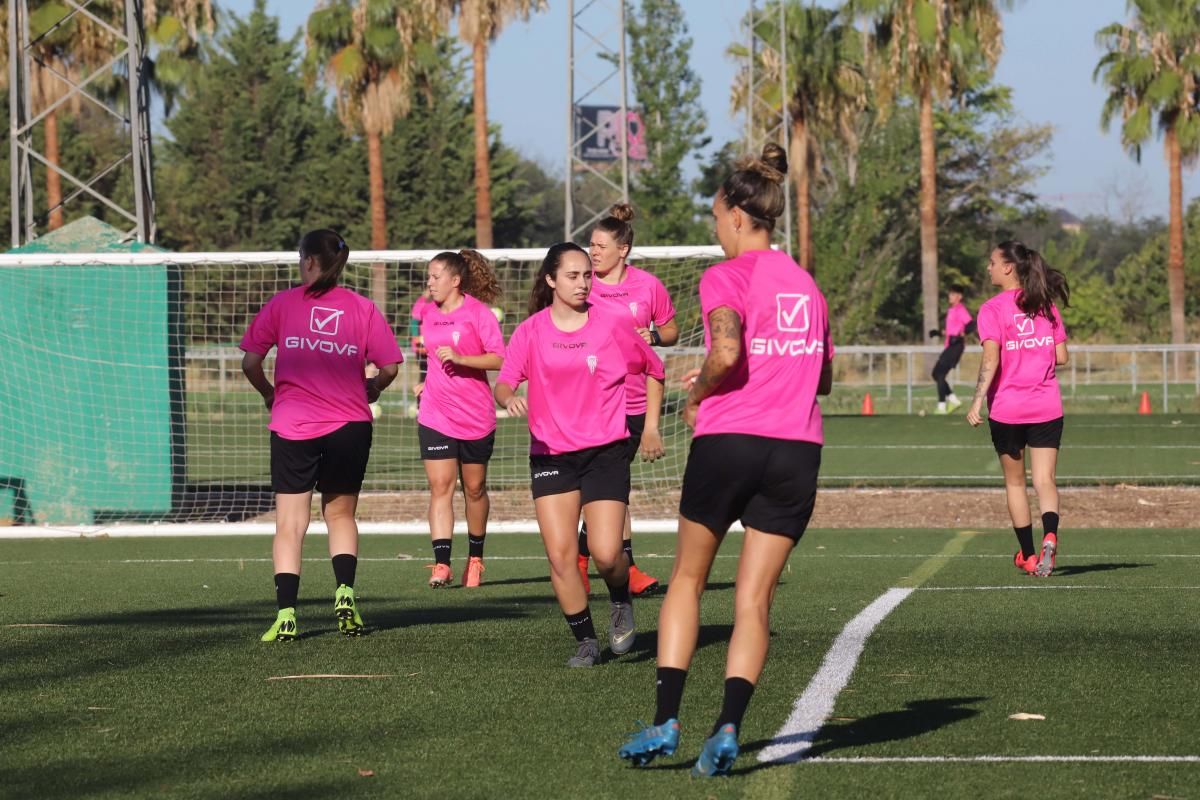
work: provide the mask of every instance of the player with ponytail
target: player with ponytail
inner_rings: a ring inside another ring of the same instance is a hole
[[[505,351],[500,325],[488,306],[497,300],[501,290],[491,266],[477,251],[440,252],[429,262],[427,284],[430,301],[421,318],[421,336],[429,355],[429,367],[425,381],[416,387],[420,402],[418,418],[418,439],[431,494],[428,518],[435,561],[429,581],[431,588],[452,583],[451,555],[454,487],[461,476],[465,499],[469,554],[462,581],[466,587],[478,587],[482,581],[484,543],[490,507],[486,484],[487,467],[493,452],[496,427],[495,405],[486,372],[501,368]]]
[[[276,529],[272,551],[278,609],[276,621],[260,639],[264,641],[291,641],[298,635],[295,611],[300,581],[302,543],[310,521],[310,507],[314,487],[320,494],[336,585],[334,608],[340,632],[349,636],[362,633],[364,625],[356,605],[354,590],[359,534],[355,515],[372,441],[372,415],[369,406],[394,379],[404,358],[382,313],[369,299],[339,285],[349,254],[347,243],[333,230],[316,230],[305,235],[299,247],[301,285],[273,296],[256,315],[241,342],[243,372],[269,408],[271,484],[276,496]],[[263,361],[273,346],[276,350],[274,385],[266,376]],[[378,367],[378,374],[368,380],[364,376],[368,362]]]
[[[1049,267],[1038,252],[1017,241],[1004,241],[991,251],[987,269],[991,282],[1002,291],[980,307],[977,324],[983,352],[975,394],[966,418],[973,427],[981,424],[983,404],[986,398],[991,437],[1004,473],[1008,509],[1020,548],[1014,557],[1015,566],[1027,573],[1048,578],[1053,572],[1058,544],[1060,508],[1055,473],[1063,429],[1063,406],[1055,369],[1068,363],[1067,334],[1056,302],[1067,308],[1071,291],[1063,273]],[[1040,554],[1034,549],[1032,519],[1026,487],[1026,449],[1044,526]]]

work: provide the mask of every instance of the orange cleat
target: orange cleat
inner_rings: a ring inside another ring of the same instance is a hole
[[[1056,533],[1046,533],[1043,539],[1040,559],[1037,563],[1035,569],[1035,574],[1039,577],[1048,577],[1052,575],[1054,570],[1057,547],[1057,540]]]
[[[629,569],[629,581],[631,594],[636,597],[655,593],[659,588],[659,584],[658,580],[650,576],[639,569],[635,565],[631,565]]]
[[[590,583],[588,575],[589,556],[579,555],[578,558],[578,567],[582,580],[585,591],[585,593],[590,593]]]
[[[453,576],[449,565],[435,563],[432,565],[427,565],[432,571],[428,584],[430,588],[435,588],[445,586],[452,583]]]
[[[1038,563],[1038,556],[1035,554],[1025,558],[1019,550],[1014,556],[1014,565],[1019,569],[1031,575],[1035,573]]]
[[[479,587],[482,582],[482,576],[484,569],[483,559],[479,557],[470,557],[463,578],[463,585],[466,587]]]

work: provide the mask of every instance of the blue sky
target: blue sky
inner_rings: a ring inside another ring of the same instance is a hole
[[[1166,216],[1168,177],[1161,146],[1155,141],[1144,148],[1141,166],[1135,163],[1120,147],[1117,130],[1102,134],[1098,121],[1104,93],[1091,79],[1099,54],[1093,38],[1097,29],[1126,17],[1126,0],[1024,0],[1004,16],[1005,48],[995,80],[1011,87],[1019,116],[1028,123],[1053,125],[1054,137],[1045,175],[1036,186],[1046,203],[1067,207],[1077,214],[1098,213],[1117,217]],[[489,115],[501,127],[505,141],[560,175],[565,157],[567,107],[566,48],[568,25],[566,0],[549,0],[550,9],[526,23],[515,23],[504,31],[489,56]],[[702,99],[713,140],[718,144],[737,137],[743,121],[729,114],[728,92],[736,65],[724,56],[749,2],[733,0],[680,0],[694,41],[692,64],[702,80]],[[267,0],[268,11],[280,17],[285,31],[299,30],[314,4],[311,0]],[[1200,180],[1194,170],[1184,170],[1184,200],[1200,195]],[[222,7],[239,14],[248,13],[254,0],[223,0]]]

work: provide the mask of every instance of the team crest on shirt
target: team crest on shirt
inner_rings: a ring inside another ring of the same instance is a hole
[[[808,294],[778,293],[776,297],[777,311],[777,330],[782,331],[803,333],[808,331],[810,326],[809,303],[811,298]]]
[[[1035,331],[1034,326],[1034,320],[1025,313],[1015,313],[1013,317],[1018,336],[1025,337],[1034,335]]]
[[[451,335],[452,340],[455,347],[457,347],[460,339],[460,335],[461,335],[459,331],[453,331]]]
[[[637,316],[638,303],[635,301],[628,304],[631,312],[633,316]]]
[[[598,364],[598,356],[594,355],[588,355],[586,359],[587,364],[590,374],[594,375]]]

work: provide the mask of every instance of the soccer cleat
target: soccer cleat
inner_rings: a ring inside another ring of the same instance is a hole
[[[585,591],[585,593],[590,593],[590,583],[588,575],[589,556],[579,555],[578,558],[578,566]]]
[[[432,571],[428,584],[430,588],[435,588],[445,586],[452,583],[453,577],[451,569],[449,565],[436,563],[431,565],[427,565]]]
[[[692,777],[712,777],[720,775],[727,775],[739,753],[736,728],[732,723],[728,723],[720,728],[713,736],[706,740],[700,754],[691,771]]]
[[[1035,573],[1038,577],[1048,577],[1052,575],[1055,564],[1055,557],[1057,549],[1057,538],[1055,533],[1046,533],[1043,539],[1040,559],[1037,561]]]
[[[1014,564],[1017,568],[1022,570],[1027,574],[1034,574],[1036,570],[1038,562],[1038,558],[1035,553],[1027,557],[1023,556],[1022,551],[1017,551],[1014,556]]]
[[[285,608],[278,611],[276,620],[270,628],[260,637],[260,641],[267,642],[277,642],[294,641],[298,635],[298,631],[294,608]]]
[[[586,638],[578,642],[577,653],[567,661],[567,666],[574,668],[591,667],[598,663],[600,659],[598,640],[594,638]]]
[[[628,652],[633,646],[636,636],[636,630],[632,604],[627,603],[613,602],[610,608],[610,626],[609,630],[610,648],[615,655],[622,655]]]
[[[952,413],[963,405],[962,401],[957,399],[949,398],[947,400],[947,413]]]
[[[620,758],[631,762],[635,766],[644,766],[660,755],[669,756],[675,752],[680,738],[680,725],[678,719],[670,719],[660,725],[645,726],[641,730],[630,735],[627,741],[619,749],[618,754]]]
[[[479,587],[482,582],[482,575],[485,570],[482,557],[469,557],[466,570],[463,576],[463,585],[466,587]]]
[[[945,406],[939,405],[934,409],[934,415],[947,415],[950,413]]]
[[[630,565],[629,570],[630,593],[636,597],[655,593],[659,588],[659,584],[658,580],[650,576],[642,571],[634,565]]]
[[[357,610],[354,591],[352,587],[343,584],[338,586],[335,595],[334,608],[339,630],[343,635],[354,636],[360,635],[364,632],[365,626],[361,617]]]

